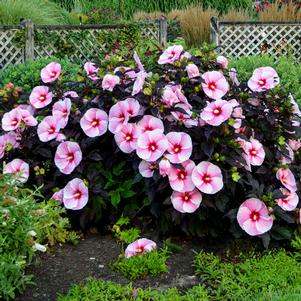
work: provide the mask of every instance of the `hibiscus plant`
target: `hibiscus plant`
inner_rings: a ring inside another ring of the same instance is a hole
[[[228,59],[213,54],[197,52],[193,55],[184,51],[181,45],[171,46],[158,55],[158,65],[152,70],[146,70],[137,53],[133,54],[135,65],[119,59],[114,66],[104,61],[99,63],[89,62],[84,64],[85,76],[79,77],[77,82],[65,82],[60,65],[54,61],[41,70],[41,84],[33,89],[30,95],[21,95],[25,102],[5,113],[2,119],[3,134],[0,138],[0,155],[5,161],[3,173],[17,173],[16,178],[23,182],[44,184],[44,194],[62,203],[67,209],[82,211],[81,217],[96,216],[99,209],[110,212],[106,218],[110,219],[115,211],[129,210],[145,214],[151,212],[163,230],[180,229],[184,232],[200,236],[232,233],[238,236],[245,232],[252,236],[261,236],[267,243],[271,235],[279,238],[287,225],[299,223],[300,157],[300,111],[292,96],[282,88],[276,71],[270,67],[257,68],[248,82],[239,82],[235,69],[228,70]],[[131,180],[122,189],[114,209],[108,202],[109,197],[104,180],[102,168],[109,170],[122,162],[125,179]],[[100,205],[94,207],[96,199]],[[124,201],[119,198],[123,193]]]

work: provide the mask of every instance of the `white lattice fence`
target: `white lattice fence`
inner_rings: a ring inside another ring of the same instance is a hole
[[[73,26],[63,25],[35,26],[29,21],[23,22],[22,26],[12,27],[0,27],[0,70],[5,68],[10,64],[21,63],[28,59],[43,58],[66,55],[72,61],[77,62],[92,59],[99,56],[100,52],[105,52],[109,50],[114,39],[114,34],[117,38],[120,32],[128,30],[133,27],[142,40],[156,40],[162,44],[166,44],[167,32],[167,25],[166,20],[159,20],[154,22],[133,24],[99,25],[89,25]]]
[[[2,69],[6,68],[9,64],[13,64],[20,63],[24,62],[24,47],[20,47],[17,42],[22,31],[22,27],[17,26],[15,27],[0,27],[0,69]]]
[[[280,23],[243,22],[218,22],[216,18],[212,18],[211,23],[211,42],[216,44],[218,47],[217,51],[223,55],[235,57],[254,55],[265,53],[273,54],[277,57],[281,54],[292,54],[299,62],[301,55],[301,22],[297,23],[286,22]]]

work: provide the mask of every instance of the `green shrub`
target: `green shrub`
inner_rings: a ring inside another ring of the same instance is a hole
[[[55,4],[47,0],[26,0],[28,1],[20,0],[6,0],[4,1],[0,1],[0,25],[15,25],[20,23],[21,19],[28,19],[32,20],[36,24],[66,24],[66,17],[67,13],[61,9]]]
[[[254,69],[259,67],[266,66],[270,66],[274,68],[278,72],[280,79],[281,85],[291,92],[294,97],[299,104],[301,104],[301,64],[297,64],[293,58],[289,57],[283,56],[279,58],[278,62],[275,61],[274,56],[268,55],[262,55],[258,56],[253,56],[243,57],[239,59],[233,59],[230,63],[230,68],[235,68],[237,71],[239,80],[246,80],[250,78]]]
[[[26,266],[31,263],[33,257],[35,252],[33,246],[37,243],[43,243],[51,245],[57,242],[64,242],[69,241],[76,242],[77,238],[76,233],[67,231],[70,227],[69,221],[61,216],[67,212],[56,202],[45,202],[37,203],[37,199],[43,199],[38,189],[33,191],[28,189],[23,188],[10,177],[1,175],[0,178],[0,296],[6,300],[14,297],[16,292],[20,292],[24,290],[26,284],[30,283],[32,277],[24,273]]]
[[[301,275],[300,264],[296,257],[291,255],[283,250],[268,252],[259,257],[254,254],[246,259],[236,264],[230,263],[223,263],[217,256],[203,252],[198,253],[195,258],[194,264],[197,275],[209,285],[214,300],[236,301],[247,301],[256,300],[260,301],[267,300],[273,300],[271,296],[277,297],[277,295],[290,294],[296,288],[301,288]],[[288,300],[279,298],[274,300]],[[300,292],[295,293],[300,295]]]
[[[15,299],[15,293],[23,291],[27,285],[32,283],[32,275],[25,275],[24,272],[26,265],[27,265],[24,256],[19,256],[15,254],[6,253],[2,255],[0,252],[0,298],[2,301],[1,296],[5,300]]]
[[[149,289],[145,290],[139,288],[135,289],[131,284],[124,286],[108,281],[96,280],[91,278],[84,284],[74,285],[66,296],[60,296],[57,301],[77,301],[81,300],[98,301],[127,301],[131,300],[136,301],[203,301],[209,301],[208,295],[203,286],[199,285],[187,291],[186,294],[181,294],[178,290],[173,288],[163,292]],[[136,298],[133,296],[136,295]]]
[[[112,266],[114,270],[120,273],[125,277],[131,280],[135,280],[136,279],[141,278],[147,275],[155,276],[161,273],[167,272],[167,268],[166,263],[168,257],[168,253],[167,249],[159,249],[161,250],[148,252],[139,256],[133,256],[129,258],[122,258],[115,262]]]
[[[37,230],[37,237],[39,241],[44,242],[51,246],[60,243],[65,243],[69,242],[73,244],[77,244],[79,238],[76,232],[70,230],[71,226],[69,220],[66,216],[66,209],[60,205],[57,201],[49,200],[48,202],[44,201],[38,204],[38,208],[35,212],[36,215],[38,215],[38,220],[36,228]]]
[[[0,72],[0,87],[2,87],[11,81],[15,86],[21,86],[25,93],[29,93],[33,88],[41,83],[40,75],[41,69],[54,60],[60,63],[66,72],[67,76],[69,80],[73,80],[77,73],[80,68],[81,67],[66,60],[59,60],[56,58],[49,58],[45,59],[39,59],[28,61],[23,64],[11,65],[3,71]]]

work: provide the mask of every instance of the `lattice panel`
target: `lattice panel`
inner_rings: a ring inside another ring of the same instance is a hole
[[[106,52],[111,47],[110,42],[106,40],[106,36],[115,31],[119,30],[119,28],[106,28],[84,29],[85,30],[77,29],[52,29],[38,28],[37,26],[35,37],[35,57],[45,58],[46,57],[57,56],[64,46],[64,43],[69,49],[70,55],[68,55],[68,59],[75,62],[82,61],[87,61],[99,56],[100,51]],[[144,39],[159,39],[159,27],[158,23],[152,23],[141,26],[141,37]],[[50,39],[45,42],[39,42],[39,34],[48,34]],[[66,53],[68,53],[67,49]]]
[[[17,28],[13,29],[0,29],[0,70],[3,70],[10,64],[24,63],[24,48],[19,46],[16,41],[18,33],[20,32],[20,28]]]
[[[256,55],[262,53],[267,53],[275,55],[276,57],[282,54],[291,54],[298,60],[300,60],[301,52],[301,24],[296,23],[294,24],[243,24],[245,25],[238,24],[232,25],[219,23],[218,34],[219,53],[228,56],[238,57],[252,55]]]
[[[146,39],[147,40],[151,39],[159,41],[159,37],[160,31],[159,23],[157,22],[152,22],[154,23],[149,23],[141,27],[141,34],[142,38]]]

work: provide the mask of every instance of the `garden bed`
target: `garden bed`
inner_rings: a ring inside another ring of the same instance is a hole
[[[110,280],[118,283],[125,284],[129,282],[128,280],[115,272],[110,267],[110,263],[115,262],[121,252],[120,247],[112,237],[108,236],[93,235],[81,240],[77,246],[66,245],[58,247],[51,252],[42,255],[37,259],[37,263],[28,269],[26,273],[34,274],[34,281],[36,285],[28,288],[23,295],[16,298],[16,301],[47,301],[55,301],[58,294],[62,294],[67,292],[71,285],[85,280],[88,277],[93,277],[104,280]],[[149,277],[133,282],[133,286],[145,288],[149,287],[164,290],[171,287],[176,287],[182,290],[189,288],[195,285],[199,282],[194,273],[192,263],[194,256],[193,250],[199,250],[200,246],[187,241],[182,241],[182,251],[172,255],[168,261],[168,272],[157,277]]]

